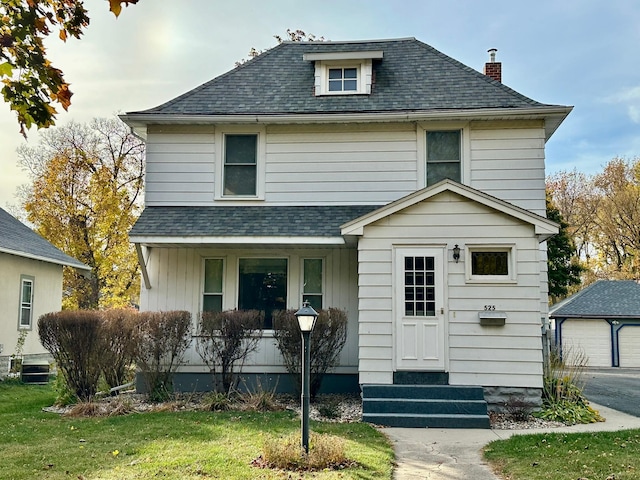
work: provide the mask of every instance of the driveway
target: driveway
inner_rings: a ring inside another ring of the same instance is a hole
[[[640,418],[640,369],[608,368],[592,368],[585,371],[584,376],[585,384],[584,393],[588,400],[594,403],[611,408]]]

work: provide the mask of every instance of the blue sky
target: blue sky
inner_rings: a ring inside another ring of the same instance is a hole
[[[253,47],[264,50],[276,44],[273,34],[284,35],[287,28],[303,30],[333,41],[415,37],[480,72],[488,58],[487,49],[498,48],[497,60],[502,62],[503,83],[539,102],[575,106],[573,111],[547,144],[547,173],[573,169],[594,174],[614,156],[633,157],[640,155],[640,2],[633,0],[550,0],[522,1],[504,0],[349,0],[316,2],[305,0],[244,0],[224,1],[202,0],[140,0],[139,4],[125,9],[117,20],[108,11],[106,1],[86,1],[92,22],[82,40],[58,41],[56,34],[46,42],[54,65],[63,70],[74,94],[70,110],[57,116],[59,126],[71,120],[86,122],[93,118],[149,108],[168,100],[227,71]],[[5,103],[0,106],[0,206],[16,202],[14,196],[17,186],[27,182],[26,174],[18,169],[16,149],[23,142],[14,117]],[[36,144],[39,134],[33,129],[29,134],[29,144]]]

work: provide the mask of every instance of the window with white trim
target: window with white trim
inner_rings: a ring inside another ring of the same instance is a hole
[[[461,163],[462,158],[461,153],[461,130],[436,130],[426,132],[426,185],[430,186],[444,179],[450,179],[461,183]]]
[[[331,68],[328,68],[328,92],[358,92],[359,68],[355,67],[335,67]]]
[[[223,191],[225,196],[257,196],[258,134],[226,134],[224,137]]]
[[[223,299],[223,259],[217,258],[215,259],[205,259],[204,264],[204,277],[203,300],[202,310],[205,311],[218,312],[222,311]]]
[[[472,281],[491,282],[501,283],[502,282],[512,282],[516,280],[515,270],[514,247],[510,245],[508,246],[489,246],[467,246],[467,254],[466,258],[467,268],[467,278]]]
[[[323,269],[324,263],[322,258],[304,258],[302,262],[303,266],[303,284],[302,288],[303,296],[303,302],[308,301],[311,306],[317,311],[323,308]]]
[[[26,276],[22,275],[20,281],[20,300],[19,323],[19,329],[31,329],[32,327],[34,288],[34,277]]]

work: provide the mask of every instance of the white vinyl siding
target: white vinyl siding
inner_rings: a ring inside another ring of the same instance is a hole
[[[214,198],[214,164],[215,159],[214,130],[213,126],[149,126],[146,144],[145,202],[146,206],[166,205],[202,205],[211,204]]]
[[[272,125],[252,131],[264,136],[264,146],[260,140],[259,150],[264,147],[264,162],[258,159],[257,198],[252,201],[275,205],[298,204],[386,204],[425,186],[425,131],[462,128],[462,183],[542,215],[545,211],[544,180],[544,130],[542,122],[534,121],[513,122],[488,122],[476,121],[467,124],[430,122],[417,127],[414,123],[382,123],[343,125]],[[147,142],[146,205],[212,205],[218,202],[233,203],[233,199],[221,199],[222,189],[214,186],[222,182],[222,171],[215,168],[222,153],[221,141],[223,132],[252,133],[246,127],[210,126],[186,126],[149,126]]]
[[[148,269],[152,289],[141,288],[140,311],[186,310],[191,312],[195,326],[198,314],[202,310],[204,271],[204,258],[224,258],[223,309],[237,309],[238,293],[238,262],[240,258],[282,258],[282,252],[276,254],[274,250],[262,249],[164,248],[154,248],[150,250]],[[286,253],[289,263],[287,307],[296,310],[301,306],[299,302],[302,297],[302,262],[304,258],[323,258],[326,278],[323,299],[325,308],[336,307],[346,310],[349,319],[347,342],[342,352],[336,373],[356,373],[358,362],[358,322],[356,250],[343,248],[335,249],[288,249]],[[246,372],[285,372],[280,354],[271,335],[268,331],[264,336],[259,349],[242,369]],[[183,371],[206,371],[192,343],[187,355]]]
[[[472,122],[470,129],[471,167],[471,179],[469,185],[472,187],[544,216],[546,211],[545,200],[545,179],[544,160],[545,134],[542,122],[532,122],[509,123],[503,122]]]
[[[542,384],[542,355],[540,335],[539,256],[538,245],[531,226],[451,193],[443,193],[421,204],[415,205],[366,227],[359,243],[360,275],[359,279],[360,331],[360,383],[391,383],[394,366],[393,338],[394,327],[392,246],[447,245],[445,264],[447,306],[445,312],[448,341],[448,368],[450,383],[460,385],[509,386],[541,388]],[[467,243],[491,245],[497,238],[514,245],[517,258],[517,282],[513,284],[467,284],[464,255],[457,265],[453,260],[451,251],[455,242],[464,250]],[[488,303],[507,313],[506,325],[502,327],[480,327],[478,314]]]

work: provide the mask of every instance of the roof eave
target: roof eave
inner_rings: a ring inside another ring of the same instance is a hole
[[[14,255],[34,260],[36,260],[74,268],[80,270],[91,271],[91,267],[88,266],[79,262],[77,263],[69,261],[65,261],[56,259],[49,257],[38,255],[6,248],[0,247],[0,252]]]
[[[131,243],[149,246],[174,245],[173,244],[200,246],[211,245],[241,245],[245,246],[254,245],[319,245],[336,246],[345,245],[345,239],[341,236],[233,236],[184,236],[178,235],[172,236],[134,235],[130,235],[129,239]]]
[[[340,113],[291,113],[269,114],[265,113],[255,114],[214,114],[210,115],[188,114],[169,114],[134,112],[119,115],[120,119],[131,127],[132,131],[143,139],[146,135],[146,126],[152,124],[277,124],[304,123],[392,122],[413,121],[456,120],[494,120],[502,118],[511,119],[545,119],[545,136],[547,141],[574,107],[569,106],[544,105],[524,108],[454,109],[423,111]]]

